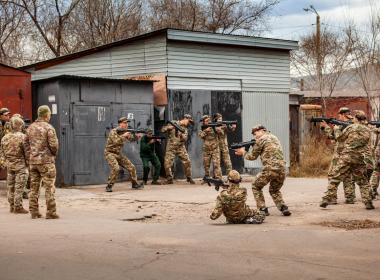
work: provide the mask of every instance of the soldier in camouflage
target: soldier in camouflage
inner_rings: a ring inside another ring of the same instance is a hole
[[[239,172],[233,170],[229,172],[228,177],[229,184],[228,188],[223,190],[218,196],[216,201],[216,205],[213,211],[210,216],[210,219],[215,220],[223,214],[226,218],[226,223],[239,224],[261,224],[265,219],[265,213],[257,210],[252,209],[246,204],[247,196],[247,190],[240,187],[241,178]]]
[[[232,169],[232,165],[229,152],[227,137],[227,133],[235,131],[236,127],[235,123],[234,125],[223,125],[217,132],[218,139],[220,152],[221,154],[221,160],[223,161],[225,169],[226,169],[226,174],[230,174],[229,173]],[[223,121],[223,117],[220,113],[216,113],[213,117],[214,122],[219,122]]]
[[[8,199],[10,206],[10,212],[18,214],[26,214],[29,212],[23,208],[23,204],[22,197],[24,188],[28,178],[28,169],[27,167],[28,163],[26,147],[26,135],[21,132],[24,123],[22,118],[12,117],[10,121],[11,127],[11,131],[4,136],[1,141],[1,157],[7,169],[7,177]]]
[[[58,153],[58,139],[54,127],[49,124],[51,116],[50,108],[46,105],[43,105],[38,108],[38,119],[28,127],[26,137],[26,146],[29,162],[29,169],[31,180],[31,191],[29,195],[29,209],[32,219],[41,218],[42,216],[39,211],[39,206],[38,202],[40,190],[41,187],[45,188],[45,193],[47,209],[46,219],[58,219],[59,217],[56,212],[55,189],[56,173],[55,160]]]
[[[360,122],[366,121],[366,114],[362,111],[354,111],[354,115],[353,124],[343,130],[342,138],[344,142],[344,146],[339,159],[332,173],[331,180],[338,182],[342,181],[345,177],[349,177],[351,173],[355,183],[359,185],[362,199],[362,201],[365,205],[366,209],[370,210],[374,209],[371,192],[367,176],[367,169],[365,155],[368,148],[371,133],[369,128]],[[328,188],[326,195],[322,198],[321,207],[325,208],[329,205],[335,191]]]
[[[239,156],[245,156],[245,160],[255,160],[260,156],[263,165],[263,169],[254,179],[252,183],[252,189],[256,202],[258,208],[266,213],[266,215],[270,215],[268,209],[265,205],[265,201],[262,189],[269,183],[269,192],[278,209],[281,211],[284,216],[290,216],[291,213],[284,201],[280,190],[282,188],[285,178],[286,167],[282,148],[280,142],[276,136],[271,133],[262,125],[257,125],[252,129],[252,133],[257,142],[250,151],[246,152],[244,148],[242,148],[235,150],[235,154]]]
[[[333,204],[337,204],[337,192],[340,181],[333,181],[331,177],[333,175],[333,171],[337,163],[343,149],[344,143],[342,139],[343,129],[345,129],[341,126],[334,126],[332,129],[326,122],[322,122],[320,127],[323,133],[329,138],[335,141],[333,157],[329,168],[328,175],[329,189],[334,193],[331,193],[332,200],[328,203]],[[355,185],[352,176],[348,177],[343,179],[343,186],[345,198],[346,199],[345,204],[355,204]],[[338,112],[338,120],[346,122],[351,122],[352,118],[350,109],[346,107],[341,107]]]
[[[128,119],[125,117],[123,117],[118,120],[118,127],[111,130],[108,137],[104,153],[106,159],[109,165],[111,170],[108,179],[106,189],[107,192],[112,192],[112,188],[119,174],[120,166],[124,168],[129,172],[132,182],[132,189],[138,189],[143,188],[143,183],[139,184],[137,181],[137,175],[135,166],[132,163],[122,152],[122,149],[126,141],[135,141],[137,136],[129,132],[126,132],[122,134],[118,134],[117,129],[128,129]]]
[[[208,127],[199,131],[198,135],[203,141],[203,161],[205,177],[210,177],[210,166],[212,160],[214,172],[214,177],[218,179],[222,178],[220,163],[220,153],[219,144],[218,133],[221,133],[222,129],[221,127],[211,128],[213,127]],[[201,120],[203,125],[207,125],[211,119],[209,115],[204,115]]]
[[[183,133],[176,131],[174,127],[170,123],[164,126],[160,131],[166,134],[167,140],[165,156],[164,161],[164,166],[167,180],[166,183],[169,184],[173,184],[173,177],[172,166],[176,155],[182,162],[187,180],[190,184],[196,184],[192,178],[191,162],[187,151],[185,146],[188,138],[188,126],[194,123],[192,116],[186,113],[183,118],[179,121],[172,121],[181,127],[185,132]]]

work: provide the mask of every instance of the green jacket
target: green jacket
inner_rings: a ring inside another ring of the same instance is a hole
[[[141,158],[145,157],[153,157],[155,153],[154,148],[154,142],[153,144],[149,144],[150,139],[145,135],[141,138],[140,143],[140,156]]]

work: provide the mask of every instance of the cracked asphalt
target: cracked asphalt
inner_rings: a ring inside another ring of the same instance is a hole
[[[318,205],[327,183],[327,179],[288,178],[282,193],[293,214],[289,217],[282,217],[274,206],[265,187],[265,194],[271,214],[262,225],[226,225],[223,218],[213,222],[208,218],[218,192],[205,185],[188,185],[180,182],[170,186],[148,186],[143,190],[130,190],[130,183],[120,183],[116,185],[113,193],[104,193],[104,186],[88,186],[75,189],[57,189],[56,195],[60,220],[31,220],[29,215],[16,215],[8,213],[4,182],[0,184],[0,280],[23,280],[128,279],[320,279],[380,279],[380,229],[347,230],[333,227],[322,227],[319,223],[345,219],[360,220],[369,219],[380,223],[380,201],[374,201],[375,211],[366,211],[360,201],[353,205],[345,205],[341,188],[339,195],[339,204],[321,210]],[[253,208],[254,201],[250,190],[248,202]],[[251,187],[246,181],[242,186]],[[40,211],[45,215],[43,206]],[[44,195],[39,198],[44,202]]]

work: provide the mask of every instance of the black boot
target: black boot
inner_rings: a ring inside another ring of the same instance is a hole
[[[282,205],[280,210],[284,216],[290,216],[291,214],[291,212],[289,211],[287,206],[286,205]]]
[[[142,183],[140,184],[136,182],[138,181],[132,181],[132,188],[135,189],[140,189],[144,188],[144,184]]]
[[[191,177],[187,177],[187,182],[189,182],[191,184],[195,184],[195,182]]]
[[[270,215],[269,211],[267,207],[263,207],[259,209],[261,212],[264,212],[265,216],[269,216]]]
[[[106,187],[106,192],[112,192],[113,191],[112,188],[113,185],[112,184],[108,184]]]

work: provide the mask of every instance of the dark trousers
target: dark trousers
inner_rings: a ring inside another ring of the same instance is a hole
[[[155,181],[159,179],[161,167],[161,163],[160,163],[159,159],[155,153],[153,156],[149,157],[141,157],[141,158],[143,165],[143,180],[146,182],[148,179],[149,174],[150,170],[150,164],[148,163],[151,163],[154,169],[153,177],[153,181]]]

